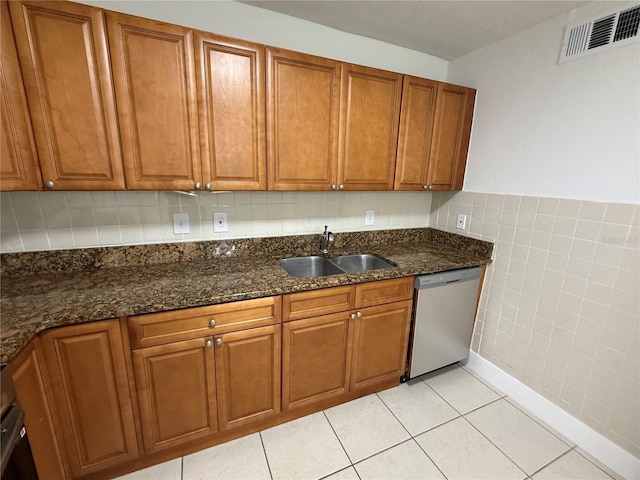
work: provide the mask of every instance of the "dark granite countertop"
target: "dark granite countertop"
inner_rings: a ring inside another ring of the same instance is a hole
[[[193,244],[173,244],[93,249],[89,252],[77,251],[40,252],[28,254],[5,254],[1,256],[3,269],[0,296],[0,361],[6,364],[38,332],[47,328],[138,314],[193,307],[371,281],[403,277],[485,264],[491,261],[492,244],[432,229],[411,229],[367,234],[342,234],[342,239],[337,238],[329,256],[357,253],[366,253],[379,256],[395,264],[393,268],[362,273],[332,275],[318,278],[296,278],[289,276],[276,261],[281,258],[311,254],[317,249],[317,236],[282,237],[266,239],[227,240],[225,246],[238,245],[238,254],[232,257],[215,258],[211,253],[222,242],[197,242]],[[29,271],[26,265],[35,265],[36,271]],[[82,255],[83,262],[78,262],[78,255]]]

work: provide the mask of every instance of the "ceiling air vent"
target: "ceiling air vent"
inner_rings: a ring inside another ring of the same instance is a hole
[[[624,8],[624,9],[606,12],[591,19],[568,25],[566,30],[559,61],[561,63],[621,46],[635,43],[640,41],[639,29],[640,23],[640,5]]]

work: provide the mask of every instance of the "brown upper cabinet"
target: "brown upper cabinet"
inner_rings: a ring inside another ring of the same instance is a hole
[[[248,42],[216,36],[205,32],[197,32],[195,36],[198,100],[202,163],[202,182],[205,190],[266,190],[266,163],[264,83],[264,46]]]
[[[405,76],[403,80],[403,86],[398,145],[394,187],[395,190],[419,190],[428,189],[428,175],[429,159],[436,104],[438,82],[417,77]]]
[[[324,58],[267,47],[267,129],[269,190],[392,190],[393,183],[402,82],[402,75],[377,69],[347,64]]]
[[[416,77],[405,76],[404,80],[394,190],[458,190],[462,188],[475,98],[475,90]]]
[[[340,98],[340,62],[324,58],[267,47],[267,102],[268,190],[324,190],[337,189],[338,180],[337,175],[338,129]]]
[[[0,190],[35,190],[43,188],[63,190],[251,190],[305,191],[348,190],[455,190],[462,189],[476,90],[220,36],[197,30],[69,2],[4,1],[2,44],[2,149]]]
[[[45,188],[67,190],[121,189],[125,186],[122,169],[121,154],[103,14],[102,10],[71,2],[9,2],[10,11],[38,153]]]
[[[201,172],[199,148],[197,107],[193,52],[193,32],[183,27],[107,11],[107,24],[124,159],[127,189],[166,189],[189,190],[201,188]]]
[[[462,190],[464,177],[471,132],[476,91],[474,89],[445,83],[438,83],[438,89],[433,134],[430,153],[427,184],[429,190]]]
[[[392,190],[393,186],[402,84],[402,75],[396,73],[349,64],[342,64],[339,155],[339,190]]]
[[[23,83],[10,21],[7,2],[2,1],[0,5],[0,36],[0,120],[1,124],[0,137],[0,190],[39,190],[42,185],[37,155]]]

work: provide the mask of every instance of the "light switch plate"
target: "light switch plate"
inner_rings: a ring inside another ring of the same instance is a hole
[[[366,210],[365,213],[365,226],[369,226],[374,225],[375,217],[375,210]]]
[[[179,234],[190,234],[189,218],[188,213],[173,213],[173,222],[174,234],[178,235]]]
[[[227,214],[224,212],[220,213],[213,213],[214,232],[228,232],[227,218]]]

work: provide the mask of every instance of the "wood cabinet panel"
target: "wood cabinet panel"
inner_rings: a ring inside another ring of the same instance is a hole
[[[7,2],[2,1],[0,5],[0,20],[1,24],[0,35],[0,135],[0,190],[39,190],[42,185],[38,160],[23,82],[12,30]]]
[[[69,2],[24,2],[9,3],[36,142],[44,182],[54,182],[50,188],[79,190],[112,189],[124,189],[121,153],[103,14],[100,9]]]
[[[340,63],[328,59],[267,47],[267,104],[268,190],[328,190],[337,183],[336,176],[340,89]]]
[[[398,279],[384,280],[364,283],[356,286],[356,291],[355,308],[359,308],[406,300],[413,298],[414,290],[414,277],[407,277]]]
[[[373,307],[360,310],[361,316],[352,320],[353,332],[353,354],[351,367],[350,388],[353,391],[393,378],[402,376],[406,369],[406,359],[412,304],[411,300]]]
[[[475,90],[468,88],[444,83],[440,83],[438,87],[433,138],[432,142],[429,165],[428,182],[432,190],[461,190],[463,183],[469,144],[475,99]]]
[[[299,319],[344,311],[354,308],[355,304],[355,286],[345,286],[288,294],[283,296],[283,321]]]
[[[12,377],[20,404],[25,412],[24,424],[29,433],[29,442],[39,478],[46,479],[66,479],[65,464],[58,442],[45,387],[45,377],[46,373],[41,362],[42,353],[39,349],[39,340],[34,338],[19,354],[11,363]],[[38,344],[38,352],[35,351]]]
[[[63,438],[73,477],[78,476],[131,460],[138,456],[138,449],[121,336],[117,319],[46,330],[41,335],[45,360],[51,380],[55,407],[64,427],[59,434]]]
[[[403,81],[403,86],[398,143],[394,185],[394,190],[419,190],[428,189],[428,173],[429,159],[437,93],[438,82],[411,76],[405,75]]]
[[[342,76],[340,120],[339,162],[338,170],[339,184],[343,185],[345,190],[392,190],[393,186],[399,122],[402,84],[402,75],[391,72],[354,65],[342,64]]]
[[[217,431],[217,414],[213,344],[213,338],[209,337],[141,349],[133,351],[133,357],[145,448],[148,453],[153,451],[207,435]]]
[[[283,410],[286,411],[318,402],[347,393],[349,380],[350,354],[348,338],[349,312],[329,315],[296,321],[283,324],[282,375],[282,398]]]
[[[274,324],[280,322],[281,310],[281,297],[277,296],[201,307],[128,317],[129,331],[132,347],[136,348],[207,336],[239,330]]]
[[[127,189],[174,189],[193,190],[201,178],[196,91],[194,67],[192,31],[182,27],[107,11],[107,23],[122,142]]]
[[[281,362],[281,325],[275,325],[215,336],[215,361],[218,392],[218,421],[220,430],[236,427],[275,415],[280,412]]]
[[[203,32],[196,32],[196,59],[199,71],[198,79],[198,106],[199,110],[203,184],[209,184],[212,190],[266,190],[266,159],[264,83],[264,46],[218,36]]]

